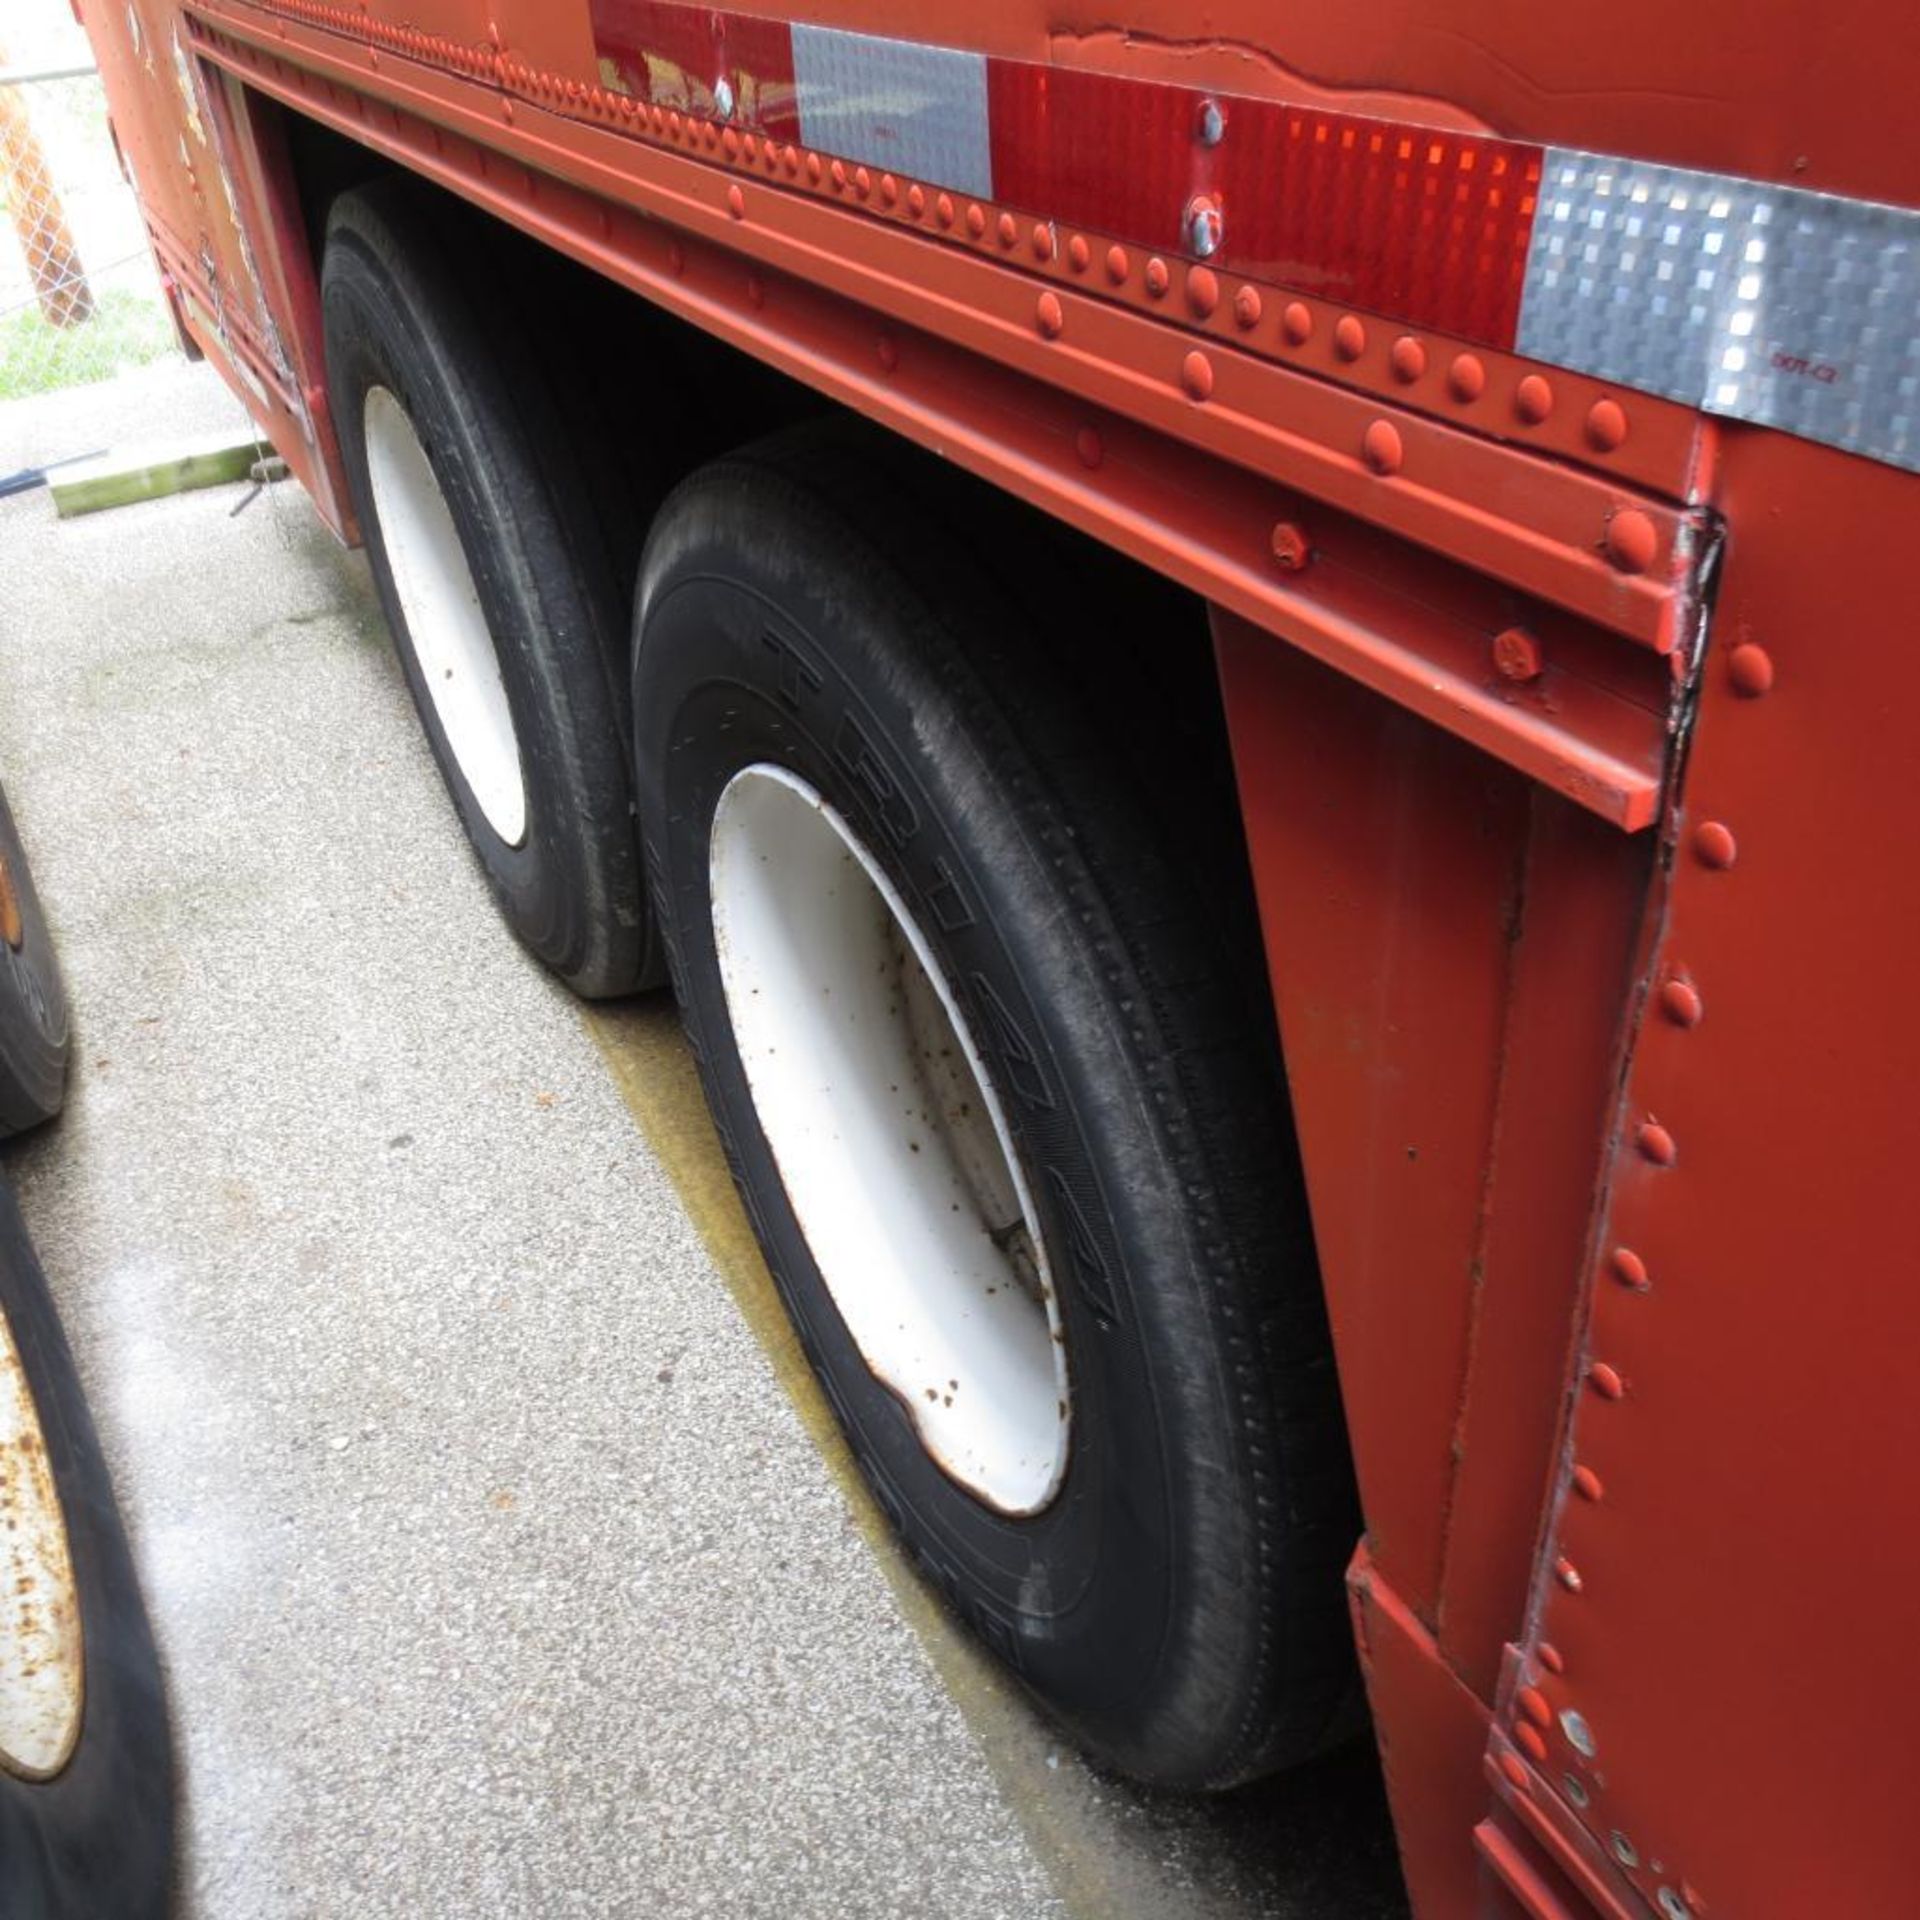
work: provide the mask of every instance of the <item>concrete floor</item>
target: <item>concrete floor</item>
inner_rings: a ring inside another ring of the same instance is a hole
[[[420,736],[358,557],[341,552],[291,485],[253,499],[236,487],[59,523],[44,492],[0,502],[0,766],[62,944],[77,1015],[75,1078],[65,1119],[4,1155],[64,1311],[115,1472],[168,1670],[185,1787],[181,1909],[188,1920],[558,1914],[1385,1916],[1404,1912],[1372,1758],[1361,1750],[1214,1803],[1150,1797],[1090,1771],[1006,1689],[903,1568],[785,1332],[720,1165],[669,1005],[582,1010],[500,929]],[[98,389],[0,409],[0,469],[239,418],[207,371],[170,365]]]

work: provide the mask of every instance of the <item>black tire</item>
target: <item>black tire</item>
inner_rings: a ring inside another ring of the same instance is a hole
[[[68,1005],[51,937],[8,802],[0,793],[0,1136],[10,1135],[54,1117],[63,1104],[70,1047]]]
[[[84,1707],[78,1742],[63,1768],[47,1780],[27,1780],[0,1763],[0,1911],[13,1920],[158,1920],[168,1909],[173,1835],[173,1765],[159,1664],[104,1460],[49,1293],[12,1194],[0,1183],[0,1303],[37,1410],[64,1519],[80,1608],[84,1650]]]
[[[1270,1018],[1206,893],[1220,863],[1180,844],[1179,813],[1111,734],[1026,614],[1059,562],[982,522],[997,509],[873,435],[806,429],[722,460],[688,480],[657,518],[642,568],[635,681],[636,765],[656,909],[705,1083],[743,1197],[803,1342],[880,1502],[924,1571],[1029,1688],[1097,1757],[1139,1778],[1186,1787],[1226,1786],[1310,1753],[1350,1726],[1355,1681],[1341,1575],[1359,1527],[1328,1336]],[[985,1055],[1057,1274],[1075,1410],[1071,1454],[1057,1496],[1029,1518],[994,1511],[937,1468],[896,1397],[869,1373],[815,1266],[756,1115],[728,1017],[710,907],[708,837],[719,795],[737,770],[764,761],[797,773],[856,829],[914,913]],[[1019,588],[988,576],[996,552]]]
[[[663,976],[645,902],[627,751],[625,709],[630,568],[621,556],[658,496],[642,465],[613,462],[607,433],[570,430],[581,410],[577,384],[584,360],[564,315],[548,309],[546,348],[534,343],[540,297],[566,299],[566,284],[513,237],[417,181],[395,176],[339,197],[329,214],[321,287],[331,408],[381,600],[421,720],[471,843],[513,932],[576,992],[599,998],[654,984]],[[365,397],[374,386],[393,394],[414,428],[449,507],[493,644],[517,742],[525,797],[526,831],[511,844],[491,825],[451,747],[406,623],[369,481]]]

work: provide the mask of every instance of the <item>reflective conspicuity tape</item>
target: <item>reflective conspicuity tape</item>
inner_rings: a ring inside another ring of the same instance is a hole
[[[1920,212],[1727,177],[1549,148],[1545,160],[1514,346],[1521,354],[1698,406],[1711,413],[1773,427],[1911,469],[1920,468]]]
[[[591,0],[601,79],[650,103],[713,117],[826,154],[1166,254],[1201,255],[1193,211],[1204,204],[1209,262],[1273,287],[1303,292],[1920,471],[1920,212],[1724,176],[1267,100],[1258,100],[659,0]]]

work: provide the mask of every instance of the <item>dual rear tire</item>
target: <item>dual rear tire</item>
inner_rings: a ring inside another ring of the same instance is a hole
[[[966,542],[991,505],[877,434],[809,427],[703,466],[653,512],[633,622],[631,699],[605,682],[619,593],[607,588],[584,443],[563,434],[551,355],[475,297],[444,227],[397,181],[335,205],[323,281],[334,408],[380,588],[423,722],[478,855],[516,931],[565,980],[601,994],[672,976],[736,1181],[798,1332],[879,1501],[927,1576],[1046,1706],[1104,1761],[1177,1786],[1224,1786],[1313,1751],[1345,1726],[1354,1691],[1340,1576],[1358,1524],[1299,1173],[1257,960],[1233,923],[1232,817],[1202,808],[1115,663],[1149,656],[1110,597],[1045,594],[1062,555],[1018,534]],[[1094,606],[1120,622],[1112,646],[1064,645],[1059,627]],[[1163,765],[1178,789],[1156,794],[1142,776]]]

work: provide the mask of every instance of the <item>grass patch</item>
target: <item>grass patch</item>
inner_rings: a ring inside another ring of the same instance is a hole
[[[91,383],[160,358],[178,349],[173,327],[160,303],[149,295],[123,288],[97,291],[94,316],[75,328],[50,327],[35,304],[0,316],[0,401]]]

